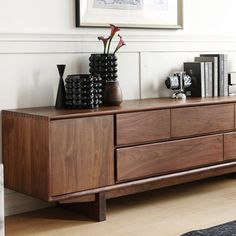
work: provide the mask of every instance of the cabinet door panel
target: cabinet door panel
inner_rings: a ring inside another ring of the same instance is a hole
[[[178,137],[195,135],[204,134],[222,131],[233,130],[234,128],[234,104],[223,104],[219,105],[213,105],[193,107],[171,109],[171,137]]]
[[[136,112],[124,114],[118,114],[116,119],[117,125],[117,145],[126,145],[154,141],[162,139],[166,139],[170,137],[170,109],[165,110],[151,111],[140,112]]]
[[[135,179],[163,174],[170,172],[175,172],[179,170],[189,169],[211,164],[218,163],[223,161],[223,135],[214,135],[210,136],[174,141],[160,143],[154,144],[137,146],[135,147],[121,148],[117,150],[117,181],[125,181]]]
[[[231,132],[233,133],[228,133],[224,134],[224,160],[235,160],[236,158],[236,132]]]
[[[85,190],[91,189],[113,184],[114,182],[114,151],[113,116],[99,116],[101,117],[96,117],[72,119],[53,121],[51,123],[51,195],[58,195]]]

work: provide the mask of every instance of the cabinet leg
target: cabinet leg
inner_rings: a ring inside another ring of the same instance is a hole
[[[95,194],[95,201],[93,202],[72,203],[60,204],[58,205],[68,210],[74,211],[82,214],[99,222],[107,220],[106,219],[106,200],[105,193],[99,193]]]

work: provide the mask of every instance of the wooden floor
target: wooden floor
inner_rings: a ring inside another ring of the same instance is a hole
[[[52,208],[24,214],[12,216],[6,218],[6,235],[9,236],[59,236],[127,236],[176,236],[194,229],[205,228],[229,221],[236,220],[236,179],[228,177],[222,177],[213,179],[154,191],[111,200],[108,203],[108,208],[107,221],[98,223],[68,211],[56,208]]]

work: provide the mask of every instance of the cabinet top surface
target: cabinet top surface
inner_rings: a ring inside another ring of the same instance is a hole
[[[159,109],[174,108],[194,106],[209,105],[227,103],[236,103],[236,96],[230,96],[228,97],[222,97],[200,98],[188,98],[185,100],[179,100],[168,98],[145,99],[139,100],[133,100],[125,101],[119,106],[104,106],[97,109],[56,109],[53,107],[41,107],[25,108],[10,110],[5,110],[5,112],[11,112],[28,115],[38,116],[45,117],[51,120],[54,120],[66,118],[71,118],[93,116],[104,115],[124,113]]]

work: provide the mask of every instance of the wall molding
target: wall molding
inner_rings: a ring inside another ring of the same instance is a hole
[[[97,37],[97,33],[91,33],[87,34],[83,33],[69,33],[71,34],[63,33],[59,34],[59,33],[8,33],[0,32],[0,54],[59,54],[94,53],[101,53],[101,42],[98,42]],[[236,36],[203,36],[198,35],[196,36],[170,34],[168,35],[160,35],[148,34],[144,35],[124,34],[125,41],[127,42],[127,46],[122,48],[120,51],[121,53],[158,52],[227,52],[236,52]]]
[[[97,37],[101,34],[97,32],[91,33],[76,33],[78,32],[72,33],[58,33],[36,32],[6,32],[0,31],[0,42],[97,42]],[[203,42],[203,43],[207,42],[236,43],[236,35],[224,35],[226,36],[218,35],[192,35],[176,34],[176,31],[169,31],[169,34],[159,34],[158,30],[156,34],[151,34],[149,30],[148,32],[143,31],[143,34],[122,33],[123,37],[124,37],[126,42]]]

